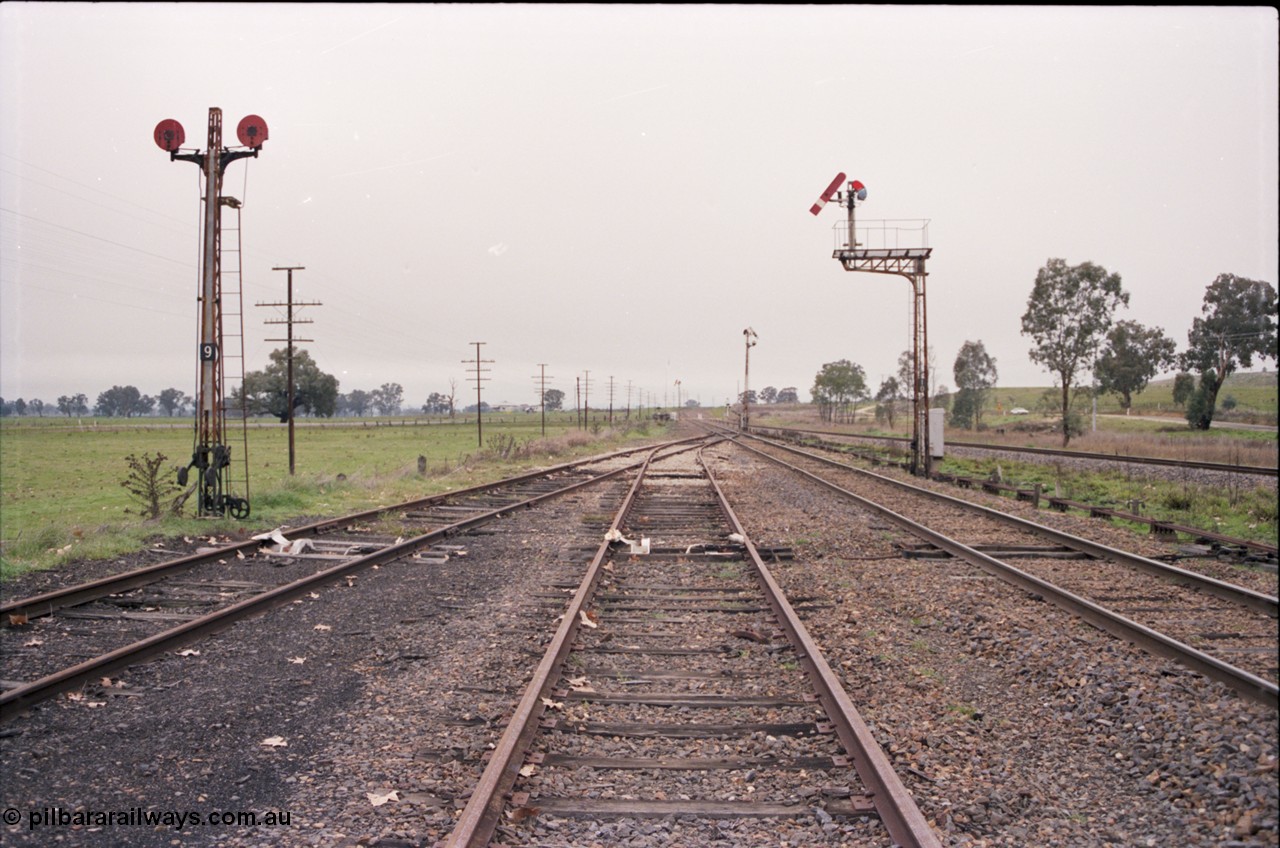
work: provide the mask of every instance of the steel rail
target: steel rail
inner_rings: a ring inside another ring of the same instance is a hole
[[[634,503],[655,451],[643,463],[613,520],[606,538],[599,546],[553,637],[513,713],[464,809],[445,843],[448,848],[477,847],[487,845],[501,819],[502,811],[527,751],[538,729],[538,722],[545,708],[542,699],[548,696],[560,676],[560,669],[581,627],[580,618],[600,579],[603,563],[611,548],[610,536],[621,528]]]
[[[205,552],[162,562],[103,578],[0,604],[0,625],[9,626],[12,621],[29,620],[104,597],[154,583],[230,556],[254,552],[270,542],[251,539]],[[502,487],[518,484],[556,473],[652,449],[654,445],[626,449],[533,471],[496,481],[429,496],[394,505],[366,510],[281,531],[288,540],[315,536],[396,511],[428,507],[450,499],[489,492]],[[685,443],[689,438],[661,444],[658,448]]]
[[[409,540],[403,541],[276,588],[92,659],[0,693],[0,722],[6,721],[36,703],[123,667],[137,663],[222,630],[239,621],[256,616],[347,575],[406,556],[441,539],[498,518],[507,513],[576,491],[626,473],[649,462],[647,457],[643,462],[632,464],[559,489],[475,515]],[[670,445],[650,449],[650,456]]]
[[[1192,460],[1179,460],[1155,457],[1097,453],[1059,449],[1000,445],[949,440],[945,444],[949,447],[1046,455],[1059,457],[1175,467],[1274,477],[1280,476],[1280,469],[1261,466],[1247,466]],[[906,437],[871,435],[782,427],[757,427],[751,430],[838,436],[860,439],[910,443],[910,438]]]
[[[894,486],[900,489],[967,509],[1101,559],[1110,559],[1184,586],[1188,586],[1276,618],[1280,609],[1280,599],[1204,575],[1108,546],[984,506],[887,477],[794,447],[754,436],[750,436],[771,446]]]
[[[823,705],[860,778],[871,794],[879,816],[895,842],[903,847],[933,848],[941,844],[841,684],[763,560],[708,466],[703,462],[700,450],[699,459],[726,515],[735,531],[741,535],[769,604],[791,643],[795,646]]]
[[[734,443],[849,499],[913,534],[1003,580],[1039,596],[1076,615],[1102,630],[1132,643],[1150,653],[1170,659],[1204,676],[1222,683],[1246,697],[1275,709],[1280,706],[1280,692],[1276,684],[1256,676],[1074,594],[963,544],[807,471],[733,439]]]
[[[1151,517],[1127,513],[1113,508],[1073,502],[1067,499],[1047,497],[1051,506],[1060,509],[1074,508],[1087,511],[1094,517],[1101,516],[1150,525],[1152,532],[1166,531],[1175,534],[1183,534],[1204,540],[1211,540],[1222,544],[1260,552],[1273,558],[1278,554],[1276,545],[1256,540],[1229,536],[1199,528],[1179,524],[1172,521],[1163,521]],[[1012,491],[1020,498],[1033,492],[1004,484],[992,484],[987,481],[934,472],[929,478],[938,481],[982,486],[989,489],[993,485],[1004,491]],[[794,432],[784,429],[765,430],[757,428],[761,432],[779,433]],[[822,444],[833,449],[841,447],[840,443],[827,442]],[[894,464],[880,462],[874,457],[862,456],[875,464]],[[1037,507],[1039,494],[1037,489],[1035,493]],[[863,437],[875,439],[883,437]]]

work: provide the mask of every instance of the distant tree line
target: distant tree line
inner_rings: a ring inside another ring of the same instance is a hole
[[[192,398],[175,388],[166,389],[155,397],[144,395],[133,385],[113,387],[99,394],[94,405],[90,407],[87,394],[61,395],[53,408],[40,399],[25,401],[20,398],[10,403],[0,397],[0,415],[34,415],[43,417],[44,413],[55,408],[58,414],[68,417],[94,415],[105,417],[132,417],[153,415],[159,413],[173,418],[187,414]]]
[[[1156,375],[1175,367],[1182,369],[1174,378],[1173,397],[1194,429],[1209,429],[1224,380],[1239,368],[1276,358],[1278,297],[1272,284],[1222,273],[1206,289],[1201,316],[1193,319],[1186,350],[1178,354],[1176,343],[1159,328],[1148,328],[1135,321],[1115,319],[1115,313],[1130,302],[1119,276],[1089,262],[1071,267],[1062,259],[1050,259],[1037,275],[1022,323],[1022,332],[1033,340],[1030,357],[1054,374],[1064,444],[1084,430],[1075,400],[1095,393],[1116,395],[1125,411]],[[952,426],[978,429],[998,376],[996,360],[988,354],[981,340],[965,340],[952,366],[956,395],[942,385],[930,392],[932,405],[948,408]],[[857,405],[872,398],[862,366],[845,359],[825,364],[815,377],[811,395],[823,421],[852,421]],[[898,374],[884,379],[874,395],[876,419],[891,426],[909,399],[914,370],[911,350],[900,355]],[[1091,385],[1080,386],[1081,376],[1092,376]],[[1225,398],[1222,407],[1232,409],[1235,399]],[[930,385],[935,358],[930,351]]]

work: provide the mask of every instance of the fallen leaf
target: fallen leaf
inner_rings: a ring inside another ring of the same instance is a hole
[[[564,705],[563,702],[557,702],[549,698],[544,697],[540,700],[547,709],[562,709]]]
[[[8,615],[11,626],[20,626],[28,624],[29,620],[27,614],[18,613]]]
[[[598,624],[593,620],[588,612],[584,610],[580,610],[580,620],[583,625],[594,629],[598,627]]]
[[[43,641],[39,639],[34,639],[34,638],[22,644],[25,647],[38,647],[43,645]]]
[[[324,624],[316,624],[313,629],[317,631],[328,631],[332,629],[330,625]]]
[[[291,664],[295,664],[302,665],[305,661],[305,657],[299,657],[292,657],[288,659]]]
[[[534,764],[526,764],[519,769],[519,774],[524,777],[530,777],[537,773],[537,766]]]
[[[385,794],[366,793],[366,797],[374,807],[381,806],[390,801],[399,801],[398,790],[393,790]]]
[[[245,557],[242,551],[237,551],[236,555],[238,560],[243,560],[246,558]]]
[[[513,822],[518,822],[528,818],[537,816],[542,810],[537,807],[520,807],[508,814],[510,818]]]
[[[273,736],[266,739],[262,740],[261,745],[272,747],[286,747],[288,743],[283,737],[277,736]]]
[[[183,657],[192,656],[200,656],[200,650],[186,649],[177,653],[178,655]]]
[[[768,644],[769,638],[755,631],[754,630],[736,630],[730,631],[730,635],[739,638],[763,644]]]

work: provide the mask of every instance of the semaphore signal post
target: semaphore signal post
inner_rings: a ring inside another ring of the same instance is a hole
[[[835,225],[836,243],[833,255],[846,270],[904,276],[912,285],[912,384],[910,388],[912,405],[911,473],[928,477],[935,453],[930,448],[926,287],[926,261],[932,253],[927,244],[927,221],[877,221],[863,226],[861,239],[856,222],[856,205],[867,198],[866,186],[858,180],[846,181],[846,175],[840,172],[809,211],[816,216],[832,198],[847,209],[847,222]],[[941,455],[941,433],[938,434],[937,455]]]

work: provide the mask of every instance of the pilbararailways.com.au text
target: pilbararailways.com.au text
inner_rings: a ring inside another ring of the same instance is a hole
[[[244,811],[218,811],[204,812],[188,810],[158,810],[135,807],[124,810],[99,810],[85,809],[69,810],[59,807],[49,807],[27,810],[24,817],[21,811],[11,807],[3,812],[4,824],[16,825],[25,818],[28,830],[69,827],[169,827],[176,831],[191,827],[228,827],[289,826],[291,817],[289,811],[270,811],[259,813]]]

